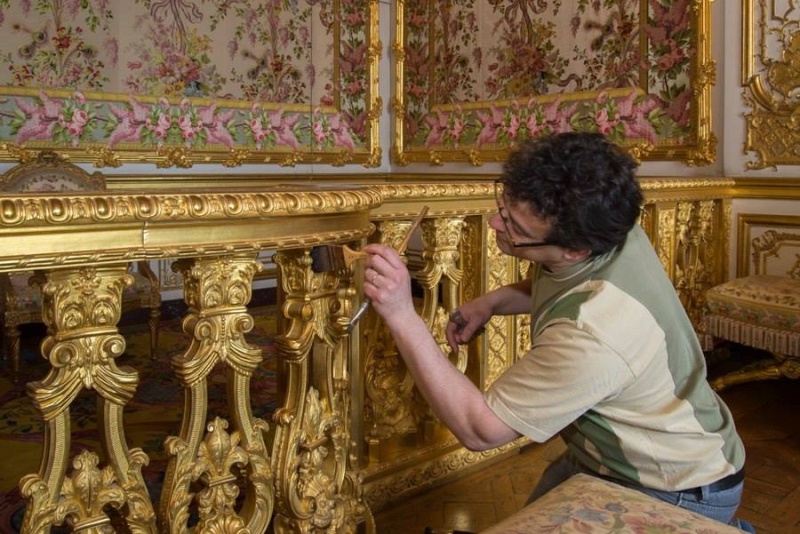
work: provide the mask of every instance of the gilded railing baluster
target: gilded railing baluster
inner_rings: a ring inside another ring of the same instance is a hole
[[[278,251],[273,258],[279,267],[283,300],[281,309],[287,325],[275,341],[284,371],[284,398],[274,417],[276,426],[272,463],[276,479],[276,512],[273,524],[276,533],[356,532],[359,522],[365,522],[370,533],[375,531],[370,509],[362,502],[360,481],[354,478],[349,466],[351,461],[349,360],[343,339],[351,306],[341,306],[344,295],[340,290],[340,271],[313,273],[308,250]]]
[[[254,417],[250,403],[250,378],[263,359],[261,349],[247,343],[243,336],[252,329],[254,322],[246,307],[251,298],[253,277],[261,268],[254,253],[241,255],[180,260],[173,267],[182,274],[188,313],[183,322],[184,331],[191,336],[190,345],[184,353],[173,358],[172,365],[184,389],[184,412],[180,435],[166,438],[166,449],[170,458],[165,479],[160,514],[162,531],[172,533],[201,532],[263,532],[269,523],[273,506],[272,476],[263,435],[268,429],[267,423]],[[224,364],[228,392],[227,399],[232,423],[218,415],[208,414],[208,378],[218,364]],[[197,504],[198,516],[196,525],[190,529],[189,503]],[[244,505],[240,513],[236,508],[239,484],[245,487]],[[244,480],[239,480],[236,473],[244,473]],[[198,483],[201,489],[191,487]]]
[[[138,373],[130,367],[117,367],[115,359],[123,353],[126,345],[117,328],[121,313],[122,291],[132,281],[125,264],[47,270],[35,280],[41,285],[43,317],[49,333],[42,344],[42,354],[50,361],[51,369],[45,379],[27,384],[28,393],[45,422],[45,448],[39,473],[25,476],[20,483],[23,495],[29,499],[22,531],[27,534],[49,532],[51,527],[68,521],[76,530],[110,528],[110,518],[103,508],[110,506],[116,509],[133,532],[155,532],[155,515],[140,470],[148,461],[147,455],[139,449],[129,450],[126,443],[123,420],[123,408],[134,395],[138,382]],[[109,465],[101,469],[97,452],[84,450],[73,460],[73,471],[67,474],[70,449],[70,405],[83,390],[94,390],[98,398],[98,427],[102,432],[100,438]]]

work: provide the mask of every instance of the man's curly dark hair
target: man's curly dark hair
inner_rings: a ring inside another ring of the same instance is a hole
[[[636,177],[637,164],[632,157],[600,133],[568,132],[530,140],[523,143],[506,160],[501,178],[507,201],[512,205],[519,202],[527,203],[534,213],[551,224],[552,229],[547,239],[564,247],[576,250],[590,249],[593,255],[604,254],[623,242],[627,234],[636,222],[643,202],[643,196]]]

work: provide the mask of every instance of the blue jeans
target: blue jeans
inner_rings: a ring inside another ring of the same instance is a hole
[[[629,487],[658,499],[713,519],[739,528],[744,531],[754,533],[755,529],[748,522],[734,518],[741,500],[743,483],[722,491],[710,492],[705,487],[698,493],[662,491],[643,487],[617,480],[612,481],[618,484]],[[581,473],[599,476],[580,464],[570,452],[565,452],[548,466],[537,485],[528,499],[528,503],[537,499],[575,474]]]

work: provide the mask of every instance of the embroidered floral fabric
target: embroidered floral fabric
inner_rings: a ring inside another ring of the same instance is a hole
[[[519,512],[485,531],[481,534],[523,534],[553,532],[590,534],[667,532],[671,534],[715,534],[740,533],[738,529],[658,500],[639,492],[592,476],[579,474],[565,482]]]
[[[767,350],[793,356],[800,356],[800,280],[780,276],[762,275],[754,275],[729,281],[708,291],[706,297],[708,313],[708,333],[715,336]]]

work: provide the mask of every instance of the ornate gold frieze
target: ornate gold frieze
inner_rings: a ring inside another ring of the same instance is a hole
[[[323,188],[309,187],[308,191],[296,188],[276,188],[250,192],[200,192],[188,194],[73,194],[0,196],[0,246],[8,252],[0,259],[0,270],[39,268],[54,265],[102,264],[143,259],[176,258],[251,252],[273,248],[289,248],[326,242],[359,239],[372,232],[368,211],[382,202],[379,192],[370,188],[348,188],[331,186]]]
[[[282,188],[266,188],[262,191],[244,192],[204,192],[193,194],[171,193],[151,193],[145,194],[105,193],[62,194],[50,196],[31,194],[0,195],[0,227],[74,224],[119,223],[134,221],[177,221],[199,219],[238,219],[258,217],[277,217],[353,211],[357,209],[370,209],[380,204],[383,198],[374,188],[346,189],[327,188],[320,191],[286,190]]]

